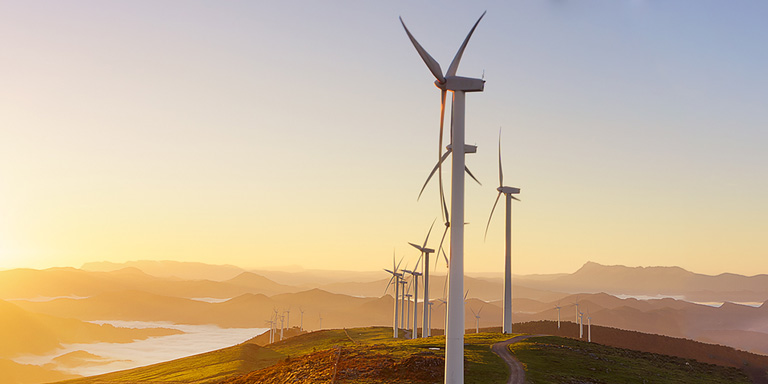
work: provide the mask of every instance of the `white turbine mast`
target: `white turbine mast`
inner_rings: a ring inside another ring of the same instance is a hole
[[[398,339],[398,331],[400,324],[398,323],[399,307],[399,294],[400,280],[404,274],[398,271],[400,263],[395,264],[395,255],[393,251],[393,270],[383,269],[392,275],[385,289],[385,293],[388,290],[390,285],[394,282],[394,286],[395,290],[394,295],[394,309],[393,332],[393,337]]]
[[[592,343],[591,342],[591,317],[589,313],[589,309],[587,307],[587,311],[588,329],[588,342]]]
[[[419,263],[421,262],[421,256],[420,256],[413,271],[405,269],[402,271],[412,275],[412,285],[414,288],[414,295],[413,293],[414,301],[413,326],[413,330],[411,336],[412,340],[413,339],[417,338],[418,318],[418,311],[417,307],[418,295],[418,277],[422,275],[422,273],[417,271]],[[427,316],[425,311],[424,316]],[[425,333],[423,329],[422,334]],[[410,305],[410,299],[409,301]]]
[[[559,301],[558,303],[555,307],[557,310],[557,325],[558,331],[560,328],[560,312],[561,308],[559,304],[560,304]]]
[[[435,252],[435,250],[427,247],[427,243],[435,222],[433,221],[426,236],[422,245],[415,244],[409,242],[409,244],[421,252],[421,254],[417,262],[417,266],[413,269],[418,270],[418,264],[424,256],[424,261],[423,266],[424,270],[423,275],[424,277],[423,314],[422,337],[428,337],[429,335],[428,324],[430,323],[428,306],[429,300],[429,258],[430,254]],[[417,328],[416,323],[417,318],[415,310],[414,317],[414,334]],[[415,302],[417,302],[418,296],[415,292],[416,297]],[[415,274],[416,282],[418,279]]]
[[[500,197],[503,193],[506,198],[505,245],[504,268],[503,314],[503,325],[502,329],[503,333],[508,334],[512,333],[512,270],[511,252],[512,242],[511,229],[512,225],[511,218],[511,212],[512,200],[521,201],[513,195],[520,193],[520,188],[504,186],[501,153],[501,128],[499,131],[499,187],[497,188],[498,194],[489,217],[485,232],[486,237],[492,217]]]
[[[300,331],[303,331],[303,317],[304,311],[301,307],[299,308],[300,312]]]
[[[409,329],[410,327],[411,322],[410,321],[411,299],[413,295],[409,293],[406,293],[406,297],[407,301],[406,306],[406,317],[405,315],[406,320],[405,329]],[[410,292],[410,288],[412,284],[411,282],[409,285],[408,283],[408,292]],[[407,272],[409,271],[405,271],[403,272]]]
[[[477,313],[470,307],[470,309],[472,312],[475,318],[476,326],[476,333],[479,333],[479,326],[480,314],[484,306],[481,306],[481,307]]]
[[[446,91],[453,92],[451,134],[452,165],[451,176],[451,220],[446,219],[451,229],[448,308],[448,317],[446,333],[445,370],[445,383],[460,384],[464,383],[464,303],[462,299],[464,272],[464,194],[465,153],[474,153],[477,147],[465,145],[465,92],[479,92],[484,90],[484,79],[479,79],[456,76],[458,66],[467,44],[478,24],[486,13],[484,12],[474,25],[463,42],[444,76],[439,64],[415,39],[400,18],[402,24],[410,40],[436,80],[435,84],[441,91],[441,110],[438,152],[438,162],[441,197],[444,201],[442,190],[442,176],[443,126]]]

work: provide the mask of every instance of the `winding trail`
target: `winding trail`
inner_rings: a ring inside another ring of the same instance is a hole
[[[504,341],[493,344],[491,348],[493,352],[502,358],[506,362],[510,369],[510,375],[506,384],[525,384],[525,372],[522,365],[509,351],[508,346],[525,339],[533,337],[543,336],[545,335],[521,335]]]

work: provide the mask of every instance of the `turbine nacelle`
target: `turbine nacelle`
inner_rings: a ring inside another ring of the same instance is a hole
[[[497,191],[504,194],[519,194],[520,192],[520,188],[502,186],[497,188]]]
[[[441,90],[471,92],[483,92],[485,80],[481,79],[458,76],[447,76],[442,83],[440,80],[435,80],[434,84]]]

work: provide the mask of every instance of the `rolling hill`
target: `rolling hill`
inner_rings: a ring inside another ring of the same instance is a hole
[[[25,310],[16,305],[0,300],[0,357],[11,357],[26,353],[37,354],[50,351],[58,347],[63,343],[79,343],[102,342],[125,343],[154,336],[178,334],[183,332],[177,330],[162,328],[132,329],[126,328],[119,328],[109,325],[100,325],[69,318],[63,318],[35,313]]]
[[[432,383],[442,381],[443,368],[444,338],[440,336],[413,340],[391,338],[391,329],[375,327],[325,330],[296,336],[286,340],[260,347],[251,341],[220,350],[163,363],[99,376],[65,381],[60,384],[132,383],[171,383],[182,382],[236,384],[271,383],[309,383],[330,381],[332,377],[336,383]],[[513,345],[511,349],[527,367],[527,374],[534,378],[541,374],[551,375],[534,382],[643,382],[642,378],[651,378],[654,383],[747,383],[762,373],[764,378],[768,368],[768,357],[754,355],[724,347],[655,335],[648,335],[601,327],[598,332],[606,342],[590,343],[556,336],[532,338],[523,343]],[[508,339],[512,335],[485,332],[477,334],[467,334],[465,338],[465,383],[504,382],[508,374],[506,364],[488,348],[492,343]],[[528,328],[537,330],[552,329],[554,322],[518,324],[519,329]],[[666,354],[647,350],[654,348],[664,350]]]

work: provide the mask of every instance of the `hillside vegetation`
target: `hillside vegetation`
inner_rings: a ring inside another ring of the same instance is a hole
[[[92,377],[66,381],[61,384],[138,383],[254,384],[259,383],[407,383],[418,384],[442,382],[444,370],[444,350],[445,340],[443,336],[411,340],[403,336],[393,340],[391,327],[370,327],[363,328],[325,330],[302,334],[262,347],[256,344],[258,337],[236,346],[165,363]],[[533,338],[510,346],[510,350],[521,360],[531,383],[642,383],[646,380],[655,383],[749,383],[750,379],[743,369],[706,363],[690,359],[608,346],[555,336]],[[465,383],[504,383],[509,373],[503,361],[490,350],[491,345],[515,336],[492,332],[468,333],[465,337]],[[689,340],[666,338],[665,344],[673,350],[673,346]],[[713,346],[725,350],[732,350],[725,347]],[[661,336],[645,335],[652,338]]]

